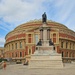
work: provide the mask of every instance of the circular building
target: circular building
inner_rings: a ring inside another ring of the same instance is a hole
[[[13,60],[20,61],[24,60],[26,58],[30,58],[30,55],[34,53],[36,46],[36,45],[38,42],[40,38],[40,33],[39,28],[42,24],[42,21],[40,20],[32,20],[34,21],[30,21],[24,24],[20,25],[17,27],[12,31],[7,34],[5,38],[6,41],[4,46],[5,48],[5,58],[12,58]],[[50,21],[52,20],[47,20],[47,24],[50,28],[50,37],[55,46],[55,51],[56,49],[57,53],[61,53],[64,60],[73,60],[75,57],[75,32],[69,29],[64,25],[56,22]]]

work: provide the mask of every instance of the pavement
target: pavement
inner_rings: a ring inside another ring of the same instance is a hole
[[[41,68],[43,69],[29,69],[28,66],[26,66],[22,64],[17,64],[7,65],[6,69],[0,69],[0,75],[75,75],[75,62],[74,63],[70,63],[64,64],[66,65],[62,68],[60,68],[54,69],[56,68],[45,69]]]

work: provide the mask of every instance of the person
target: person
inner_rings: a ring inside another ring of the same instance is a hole
[[[3,64],[3,68],[6,69],[6,62],[4,60]]]

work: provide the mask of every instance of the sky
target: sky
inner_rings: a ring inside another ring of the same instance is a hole
[[[58,22],[65,25],[66,26],[70,29],[74,31],[75,31],[75,0],[0,0],[0,47],[4,47],[5,40],[5,36],[11,31],[19,25],[27,22],[31,20],[37,19],[41,19],[42,17],[42,15],[45,11],[47,15],[47,19],[50,20],[57,22]]]

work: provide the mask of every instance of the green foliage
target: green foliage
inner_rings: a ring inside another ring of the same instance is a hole
[[[0,58],[0,62],[5,61],[7,61],[7,59]]]

